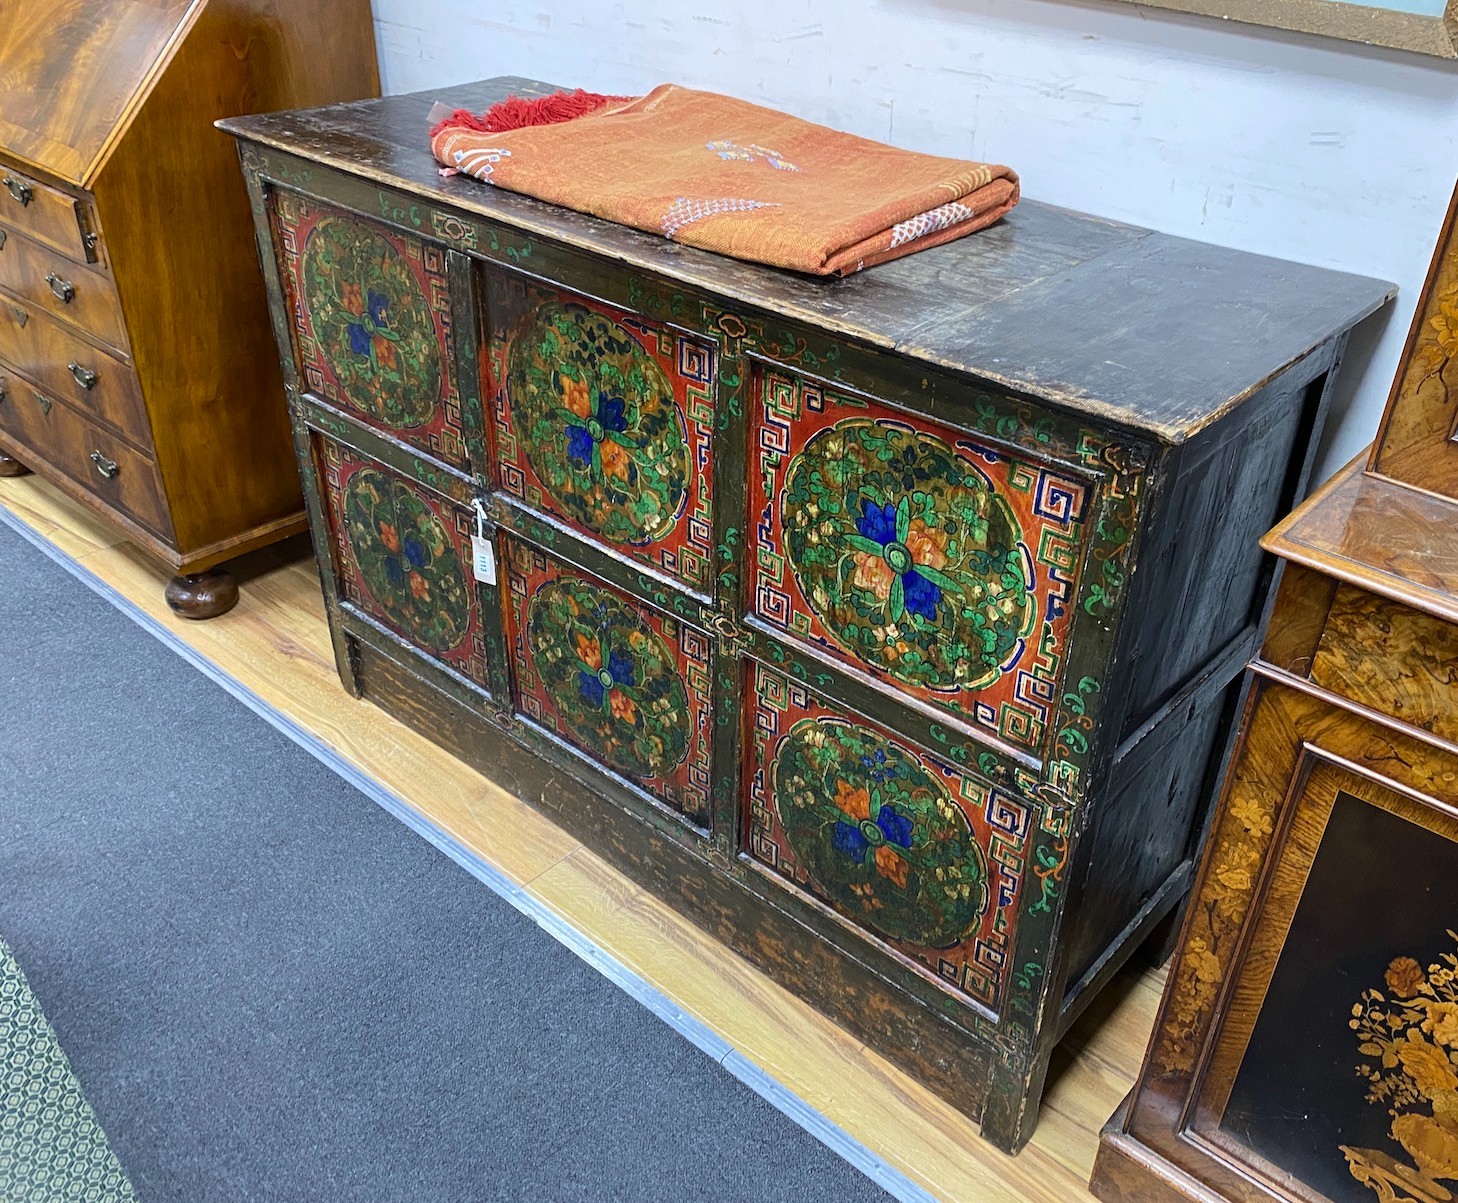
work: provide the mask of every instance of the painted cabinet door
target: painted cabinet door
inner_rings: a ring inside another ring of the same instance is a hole
[[[564,288],[543,284],[498,265],[488,270],[486,364],[493,399],[488,424],[494,446],[496,486],[515,501],[701,595],[710,591],[713,571],[713,429],[718,357],[714,344],[683,329],[628,312]]]
[[[438,664],[484,691],[491,687],[487,629],[496,592],[477,581],[473,573],[472,540],[476,520],[472,509],[333,439],[315,433],[314,448],[317,475],[333,553],[335,574],[341,598]]]
[[[518,713],[572,746],[590,760],[622,776],[658,802],[703,831],[710,827],[711,756],[710,637],[681,620],[656,610],[527,543],[505,535],[505,613]]]
[[[864,396],[766,365],[755,373],[751,417],[746,610],[776,632],[866,675],[894,694],[909,695],[950,711],[974,729],[1024,754],[1044,755],[1060,695],[1094,492],[1090,479]]]
[[[423,454],[465,473],[470,467],[456,376],[451,292],[447,280],[446,249],[395,229],[281,189],[271,193],[273,230],[282,282],[290,312],[297,369],[304,387],[317,398],[402,441]]]
[[[1015,794],[940,761],[859,714],[836,705],[765,666],[755,664],[747,671],[746,726],[749,742],[744,804],[746,850],[777,880],[828,905],[852,927],[898,957],[929,971],[945,986],[997,1013],[1002,1003],[1035,809]]]

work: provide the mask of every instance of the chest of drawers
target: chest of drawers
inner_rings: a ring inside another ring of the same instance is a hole
[[[431,101],[475,109],[542,85],[507,78],[436,93],[223,123],[241,141],[341,679],[554,816],[635,877],[974,1116],[990,1139],[1013,1150],[1029,1136],[1053,1044],[1084,1005],[1179,902],[1244,660],[1260,624],[1270,573],[1255,538],[1299,491],[1348,328],[1391,296],[1386,284],[1248,256],[1026,202],[995,230],[828,285],[705,254],[437,172],[424,137]]]
[[[0,378],[0,476],[34,469],[120,527],[131,540],[176,570],[167,595],[179,613],[209,617],[236,601],[236,586],[216,565],[303,528],[305,523],[286,419],[272,402],[280,386],[261,282],[250,238],[247,202],[229,141],[210,125],[218,117],[249,110],[348,99],[378,92],[370,11],[365,0],[286,6],[267,0],[171,0],[155,3],[13,0],[0,27]]]

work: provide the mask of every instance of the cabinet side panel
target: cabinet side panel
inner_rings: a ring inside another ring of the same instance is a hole
[[[1140,744],[1136,751],[1114,767],[1109,795],[1102,801],[1091,830],[1085,834],[1067,914],[1067,987],[1070,993],[1194,850],[1218,772],[1240,685],[1238,679],[1201,705],[1192,702],[1169,714]]]
[[[1259,546],[1259,539],[1293,503],[1302,468],[1315,435],[1327,377],[1323,372],[1277,382],[1226,421],[1166,460],[1175,474],[1150,533],[1129,600],[1130,624],[1124,636],[1122,696],[1126,707],[1119,738],[1125,739],[1147,721],[1231,643],[1262,620],[1274,562]]]

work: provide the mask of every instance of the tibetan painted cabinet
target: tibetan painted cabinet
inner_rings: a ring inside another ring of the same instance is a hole
[[[1297,496],[1347,330],[1391,295],[1380,283],[1243,255],[1026,202],[1000,227],[839,282],[811,281],[721,258],[438,173],[424,136],[431,100],[472,108],[543,85],[509,78],[437,93],[224,123],[241,140],[340,671],[344,682],[541,806],[614,862],[982,1122],[987,1138],[1015,1150],[1030,1134],[1052,1046],[1092,995],[1180,903],[1244,662],[1260,629],[1270,574],[1255,539]]]

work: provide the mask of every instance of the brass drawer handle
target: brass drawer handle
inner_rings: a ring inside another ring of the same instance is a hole
[[[14,176],[6,175],[2,181],[12,197],[23,206],[27,206],[31,201],[33,191],[31,185],[25,181]]]
[[[89,390],[97,383],[98,377],[95,371],[82,367],[78,362],[73,360],[67,365],[67,369],[81,388]]]
[[[0,380],[0,403],[2,403],[6,400],[8,396],[4,380]]]
[[[0,249],[3,249],[6,243],[8,235],[4,229],[0,229]]]
[[[51,400],[46,396],[38,391],[32,390],[34,399],[44,415],[51,411],[52,404]]]
[[[90,456],[98,474],[107,479],[115,479],[119,473],[119,466],[116,461],[108,459],[98,450],[94,450]]]
[[[72,282],[61,278],[56,273],[52,272],[46,276],[46,281],[55,297],[63,303],[68,304],[75,298],[75,288]]]

